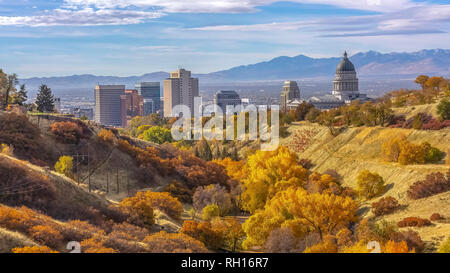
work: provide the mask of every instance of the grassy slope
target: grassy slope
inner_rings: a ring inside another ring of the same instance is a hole
[[[408,198],[406,192],[410,185],[423,178],[430,173],[439,171],[445,173],[450,169],[450,165],[436,164],[401,166],[396,163],[383,162],[381,158],[381,147],[384,140],[400,134],[406,135],[411,142],[418,143],[427,141],[434,146],[445,151],[450,147],[450,128],[438,131],[423,131],[375,127],[367,128],[350,128],[336,137],[331,136],[327,128],[305,123],[298,123],[291,126],[289,130],[292,134],[287,138],[282,140],[282,145],[289,146],[292,142],[294,130],[314,130],[315,134],[311,139],[309,147],[299,154],[299,158],[309,158],[315,165],[313,171],[323,172],[329,169],[335,169],[343,178],[344,185],[354,187],[356,186],[356,177],[360,171],[365,169],[379,173],[385,180],[389,190],[383,196],[392,196],[398,199],[401,205],[406,205],[404,209],[386,217],[387,220],[396,222],[408,216],[415,216],[427,218],[436,212],[450,219],[450,192],[415,201]],[[450,222],[440,222],[431,227],[416,229],[425,241],[431,246],[450,234]],[[365,216],[372,216],[368,209],[371,203],[382,197],[379,197],[363,204]]]

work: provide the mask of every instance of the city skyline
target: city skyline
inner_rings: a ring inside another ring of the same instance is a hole
[[[423,1],[401,0],[396,1],[374,0],[355,1],[341,0],[296,0],[287,2],[275,1],[190,1],[189,6],[179,1],[110,1],[106,0],[24,1],[1,0],[0,5],[0,55],[5,71],[18,73],[21,78],[37,76],[57,76],[79,74],[92,74],[126,76],[158,71],[172,71],[174,67],[182,66],[198,73],[207,73],[247,63],[255,63],[282,55],[292,56],[300,54],[316,57],[340,56],[344,50],[350,49],[350,55],[360,51],[376,50],[381,52],[402,51],[415,51],[424,48],[445,48],[449,43],[450,6],[444,1]]]

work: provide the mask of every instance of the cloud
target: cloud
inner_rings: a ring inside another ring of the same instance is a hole
[[[147,7],[156,7],[161,8],[167,12],[194,13],[228,13],[251,12],[257,10],[257,7],[283,1],[277,0],[189,0],[100,0],[65,0],[66,6],[93,6],[99,8],[110,8]],[[330,5],[345,8],[384,12],[388,10],[391,11],[399,10],[416,5],[413,1],[409,0],[321,0],[291,0],[291,2],[310,4],[319,4]]]
[[[300,30],[310,32],[318,33],[318,37],[335,37],[358,36],[367,36],[420,34],[437,33],[446,33],[450,28],[450,5],[420,5],[422,6],[412,7],[399,11],[374,15],[343,17],[330,17],[313,20],[308,20],[285,22],[276,22],[268,24],[230,25],[221,25],[192,28],[189,30],[198,31],[246,32],[285,31],[291,31]]]
[[[158,18],[164,15],[161,11],[145,11],[129,10],[107,9],[102,9],[96,10],[87,7],[85,8],[76,10],[70,9],[56,9],[51,11],[47,11],[40,15],[30,16],[0,16],[0,26],[31,26],[35,27],[46,26],[59,26],[63,25],[80,26],[107,25],[117,25],[138,24],[150,19]]]

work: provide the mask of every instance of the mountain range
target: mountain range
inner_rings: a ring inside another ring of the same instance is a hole
[[[193,74],[199,78],[200,84],[254,81],[283,80],[322,77],[332,78],[336,67],[343,57],[323,58],[313,58],[303,55],[293,57],[283,56],[277,57],[269,61],[254,64],[238,66],[230,69],[204,74]],[[410,76],[421,74],[450,76],[450,50],[442,49],[433,49],[409,53],[383,53],[372,51],[358,53],[350,57],[356,68],[360,78],[390,78]],[[166,72],[154,72],[138,76],[122,77],[110,76],[78,75],[58,77],[20,79],[25,84],[30,88],[36,88],[43,83],[52,88],[60,89],[67,88],[92,88],[98,84],[123,84],[132,89],[135,83],[146,81],[161,81],[170,75]]]

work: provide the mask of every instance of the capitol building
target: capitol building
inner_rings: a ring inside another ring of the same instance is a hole
[[[293,90],[291,95],[288,95],[288,90],[286,86],[288,82],[290,86],[297,86],[297,84],[293,85],[292,81],[285,82],[282,95],[282,109],[295,109],[300,104],[304,102],[308,102],[314,105],[317,109],[324,110],[335,108],[351,103],[351,101],[358,100],[362,103],[366,102],[370,100],[366,94],[361,94],[359,91],[359,82],[355,67],[348,57],[347,52],[345,52],[343,58],[336,68],[336,72],[333,84],[333,91],[329,94],[321,96],[314,96],[306,101],[300,99],[300,91]],[[289,100],[285,99],[289,96]]]

